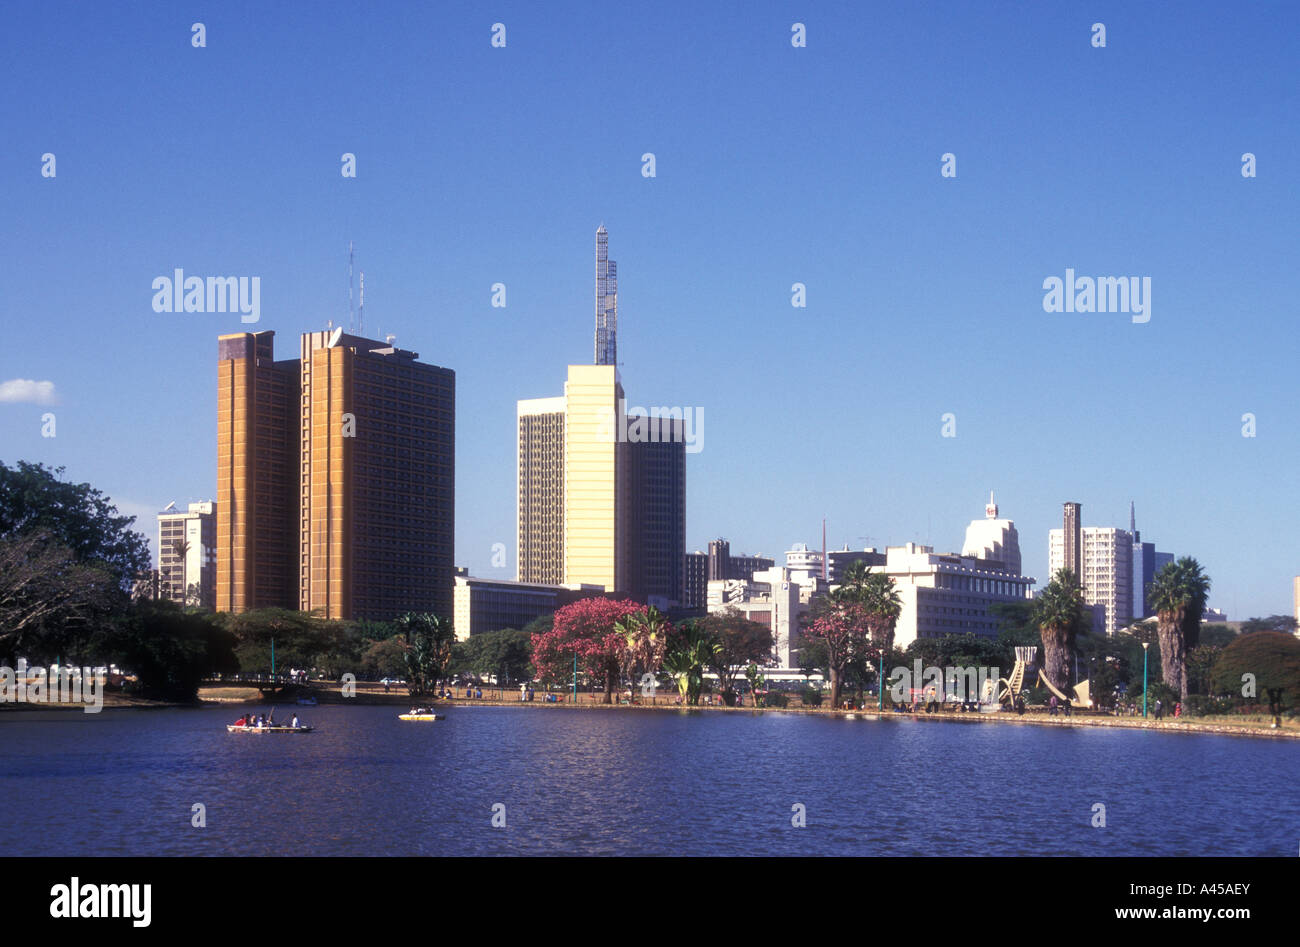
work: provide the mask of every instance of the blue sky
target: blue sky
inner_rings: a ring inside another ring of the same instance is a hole
[[[725,535],[736,551],[777,555],[796,542],[819,542],[823,515],[833,547],[926,542],[955,549],[992,488],[1020,533],[1026,572],[1046,581],[1047,537],[1067,499],[1082,502],[1085,525],[1126,526],[1131,499],[1145,540],[1201,560],[1214,582],[1212,603],[1234,617],[1291,611],[1291,576],[1300,573],[1296,419],[1297,9],[1294,4],[1157,4],[400,4],[7,4],[0,43],[13,80],[1,108],[0,205],[6,225],[1,380],[53,381],[58,404],[0,403],[0,460],[43,460],[101,488],[132,514],[215,494],[215,336],[245,329],[235,314],[153,313],[151,280],[172,273],[260,276],[262,321],[289,355],[298,333],[347,319],[347,241],[366,275],[366,329],[458,372],[457,561],[480,575],[514,575],[514,401],[561,394],[566,365],[592,359],[594,229],[604,221],[620,274],[620,367],[630,402],[703,408],[705,449],[688,457],[688,549]],[[1151,277],[1152,321],[1136,325],[1123,313],[1044,313],[1042,281],[1069,268],[1081,275]],[[494,542],[512,548],[508,569],[489,566]],[[807,309],[790,306],[792,283],[807,284]],[[507,284],[507,308],[490,307],[492,283]],[[339,175],[343,152],[357,155],[357,179]],[[806,23],[808,48],[790,46],[793,22]],[[207,48],[192,48],[190,23],[206,24]],[[957,155],[957,178],[939,176],[944,152]],[[1257,155],[1258,177],[1241,177],[1242,153]],[[1107,48],[1090,46],[1092,23],[1106,24]],[[493,22],[506,23],[506,48],[489,45]],[[57,437],[40,437],[44,412],[56,413]],[[657,177],[641,177],[642,153],[655,153]],[[955,414],[957,437],[940,437],[943,414]],[[45,152],[56,154],[57,177],[39,174]],[[1244,413],[1256,415],[1257,437],[1241,437]]]

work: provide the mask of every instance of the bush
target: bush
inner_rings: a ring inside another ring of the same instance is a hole
[[[763,699],[763,704],[765,707],[784,708],[788,706],[788,700],[787,696],[783,694],[769,693]]]
[[[823,696],[821,692],[814,688],[809,687],[804,689],[799,693],[802,703],[806,706],[818,707],[821,705]]]
[[[1201,716],[1208,715],[1229,714],[1233,712],[1236,702],[1233,698],[1201,695],[1189,695],[1184,707],[1185,713]]]

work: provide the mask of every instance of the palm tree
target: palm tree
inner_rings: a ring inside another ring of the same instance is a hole
[[[865,561],[857,560],[848,565],[843,572],[839,591],[853,600],[860,600],[873,573],[870,571],[870,567]]]
[[[678,686],[679,692],[687,704],[697,705],[702,688],[704,671],[712,662],[720,645],[705,625],[695,621],[687,621],[682,625],[678,634],[669,646],[662,663],[663,669],[670,674]]]
[[[882,655],[887,653],[892,649],[896,624],[901,614],[901,598],[896,588],[893,578],[883,573],[870,572],[860,581],[859,601],[866,605],[871,616],[871,636],[874,644],[881,649]],[[855,562],[853,566],[864,565]]]
[[[1175,562],[1166,564],[1156,575],[1151,585],[1151,602],[1157,614],[1162,675],[1165,683],[1179,692],[1181,699],[1186,700],[1188,691],[1187,684],[1186,651],[1199,642],[1199,624],[1210,587],[1210,581],[1197,561],[1190,557],[1183,557]]]
[[[182,595],[181,602],[183,608],[188,604],[187,597],[187,554],[190,548],[190,544],[185,539],[176,539],[171,542],[173,554],[179,558],[181,563],[181,585]]]
[[[405,656],[409,692],[413,697],[434,693],[437,684],[449,664],[455,639],[453,624],[450,619],[426,613],[406,613],[395,620],[395,624],[405,632],[408,647]]]
[[[1071,569],[1059,569],[1034,604],[1034,619],[1039,628],[1043,644],[1044,658],[1043,672],[1053,685],[1064,692],[1069,688],[1069,669],[1073,659],[1076,634],[1083,615],[1082,591],[1078,579]]]
[[[624,672],[635,684],[639,673],[656,674],[663,659],[667,642],[667,634],[671,627],[664,615],[655,606],[649,606],[646,610],[633,612],[614,624],[614,628],[624,637],[626,644],[624,651]]]

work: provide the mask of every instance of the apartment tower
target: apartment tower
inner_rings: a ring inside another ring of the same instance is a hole
[[[418,354],[381,342],[345,334],[341,328],[302,335],[298,359],[273,361],[273,332],[235,334],[219,339],[217,608],[232,611],[274,606],[316,612],[325,618],[388,620],[406,611],[429,612],[451,618],[453,585],[455,377],[451,370],[417,362]]]

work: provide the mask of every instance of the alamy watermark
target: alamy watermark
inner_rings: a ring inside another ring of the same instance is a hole
[[[154,279],[151,288],[155,290],[152,302],[152,309],[158,313],[184,312],[189,313],[240,312],[242,323],[257,323],[260,319],[260,277],[185,277],[182,269],[176,268],[172,277],[161,276]]]
[[[25,658],[19,658],[16,668],[0,665],[0,703],[59,703],[84,704],[85,713],[97,713],[102,710],[107,668],[73,667],[29,667]]]
[[[1045,312],[1116,313],[1132,313],[1132,323],[1147,323],[1151,317],[1151,277],[1075,276],[1074,268],[1066,268],[1064,280],[1055,276],[1047,277],[1041,285],[1045,292],[1042,305]]]
[[[940,668],[935,666],[924,667],[921,659],[915,659],[912,669],[902,665],[891,670],[888,680],[891,699],[898,704],[910,702],[918,690],[925,701],[950,701],[969,702],[990,705],[998,701],[998,687],[1001,676],[999,668],[974,666]]]
[[[597,436],[602,442],[635,443],[685,443],[686,453],[698,453],[703,449],[703,407],[657,406],[646,408],[635,406],[628,410],[625,399],[619,399],[617,411],[610,407],[603,411],[598,425]]]

